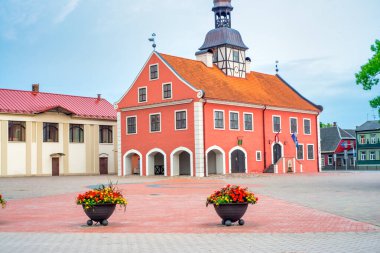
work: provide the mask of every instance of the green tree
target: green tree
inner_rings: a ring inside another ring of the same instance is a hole
[[[375,52],[374,53],[373,57],[367,61],[369,62],[362,66],[361,67],[361,71],[355,74],[356,80],[357,85],[362,85],[364,90],[371,90],[373,86],[378,85],[379,81],[380,69],[380,40],[376,40],[374,45],[371,46],[371,51]],[[376,97],[370,101],[370,104],[372,108],[378,109],[379,114],[380,116],[380,96]]]
[[[328,123],[326,123],[320,122],[320,128],[326,128],[334,126],[332,125],[334,124]]]

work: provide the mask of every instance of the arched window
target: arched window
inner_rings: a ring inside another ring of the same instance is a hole
[[[111,126],[101,126],[103,125],[99,126],[99,142],[102,143],[113,143],[113,127]]]
[[[25,127],[26,123],[25,122],[15,121],[9,121],[8,126],[8,141],[15,142],[25,142]]]
[[[70,126],[69,139],[71,143],[83,143],[84,141],[84,126],[80,124],[70,124]]]
[[[43,123],[43,138],[44,142],[58,142],[59,140],[58,123]]]

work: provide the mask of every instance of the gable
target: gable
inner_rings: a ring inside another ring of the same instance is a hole
[[[117,103],[117,108],[120,109],[130,107],[143,106],[187,99],[195,99],[198,90],[181,78],[160,56],[157,52],[153,52],[141,70],[134,82],[123,96]],[[150,80],[150,66],[158,64],[158,78],[155,80]],[[163,85],[171,83],[171,90],[172,96],[166,100],[163,96]],[[139,88],[146,88],[146,102],[139,102]]]

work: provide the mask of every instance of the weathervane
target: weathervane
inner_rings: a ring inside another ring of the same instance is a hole
[[[157,44],[156,46],[155,39],[156,35],[157,34],[153,33],[151,38],[147,39],[151,42],[152,42],[152,46],[154,51],[155,51]]]
[[[280,61],[276,60],[276,73],[277,75],[279,71],[279,67],[278,66],[279,62]]]

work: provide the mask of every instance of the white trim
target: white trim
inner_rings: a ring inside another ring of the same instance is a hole
[[[301,161],[305,160],[305,151],[304,153],[305,149],[304,150],[305,146],[303,143],[298,143],[299,146],[302,145],[302,159],[298,159],[298,150],[296,146],[296,156],[297,160],[301,160]]]
[[[153,148],[155,149],[151,149],[146,155],[146,176],[150,176],[149,169],[151,168],[149,167],[150,155],[152,155],[154,153],[157,153],[155,154],[154,154],[153,159],[156,154],[159,153],[163,155],[164,159],[164,176],[167,176],[167,161],[166,154],[162,149],[158,148]],[[154,166],[153,168],[153,172],[152,177],[154,174]],[[154,161],[153,162],[153,167],[154,165]]]
[[[118,168],[118,176],[121,176],[122,174],[122,166],[121,144],[121,112],[117,112],[117,150]]]
[[[292,119],[296,119],[296,130],[295,134],[299,133],[298,132],[298,117],[289,117],[289,130],[290,134],[293,134],[291,127],[292,127],[291,122]]]
[[[184,99],[186,100],[182,100],[170,102],[160,103],[147,105],[132,107],[120,109],[122,112],[133,111],[148,109],[163,107],[179,105],[185,104],[189,104],[193,102],[193,99]]]
[[[171,175],[173,178],[174,168],[174,155],[176,155],[176,153],[180,152],[180,151],[189,153],[190,155],[190,176],[192,176],[194,175],[193,170],[193,152],[189,149],[185,147],[178,147],[171,152],[170,157],[170,163]],[[178,170],[178,175],[174,175],[177,176],[179,175],[179,171]]]
[[[148,69],[149,73],[148,71],[149,77],[149,81],[154,81],[159,80],[159,75],[160,77],[159,72],[159,63],[153,63],[155,64],[150,64]],[[157,67],[157,78],[155,79],[151,79],[151,67],[156,65]]]
[[[327,165],[333,165],[334,163],[334,156],[333,155],[327,155]],[[329,158],[330,160],[330,156],[331,156],[331,164],[330,162]]]
[[[254,132],[254,114],[249,112],[243,112],[243,130],[247,132]],[[245,127],[245,115],[251,115],[252,117],[252,130],[246,130]]]
[[[162,100],[168,100],[173,99],[173,87],[172,82],[165,82],[167,83],[162,83]],[[167,85],[170,84],[170,91],[171,89],[170,96],[171,94],[170,98],[164,98],[164,86]]]
[[[126,176],[127,174],[126,159],[129,155],[134,154],[135,154],[139,155],[140,159],[140,176],[142,176],[143,164],[143,158],[142,154],[138,151],[134,149],[131,149],[124,154],[123,159],[123,166],[124,176]],[[131,173],[127,175],[131,175],[133,174],[132,167],[130,172]]]
[[[263,105],[259,105],[247,103],[234,102],[230,101],[225,101],[213,99],[206,99],[207,103],[216,104],[225,105],[229,105],[242,107],[255,108],[259,109],[263,109],[266,107]]]
[[[149,116],[149,133],[161,133],[162,131],[162,119],[161,112],[156,112],[158,113],[150,113]],[[151,128],[151,116],[154,115],[160,115],[160,130],[158,131],[152,131]]]
[[[315,160],[315,145],[313,144],[308,144],[306,145],[307,149],[307,158],[306,156],[307,160]],[[309,146],[313,146],[313,159],[309,159],[309,149],[308,148]]]
[[[204,103],[202,102],[194,102],[194,122],[193,120],[194,128],[194,152],[195,175],[200,177],[204,177],[205,175],[205,161],[204,138],[205,135],[204,130]]]
[[[256,161],[262,161],[262,152],[260,151],[256,151],[256,158],[255,156]],[[258,155],[259,153],[260,155],[260,159],[257,159]]]
[[[232,152],[236,151],[234,150],[239,150],[243,152],[245,155],[245,173],[248,173],[248,158],[247,153],[245,149],[239,146],[236,146],[232,148],[229,152],[229,173],[232,174],[231,158]]]
[[[146,86],[141,86],[143,87],[138,87],[138,94],[137,92],[138,98],[138,103],[147,103],[148,101],[148,87]],[[146,100],[144,101],[140,101],[140,90],[142,89],[146,89]]]
[[[320,114],[318,114],[317,118],[316,116],[317,132],[317,147],[318,165],[318,171],[321,172],[322,172],[321,155],[321,142],[320,125]]]
[[[312,128],[311,119],[309,118],[303,118],[303,134],[306,135],[312,135]],[[310,124],[310,133],[309,134],[305,133],[305,120],[309,120]]]
[[[267,110],[269,110],[284,111],[289,112],[302,113],[309,114],[318,115],[318,112],[316,111],[304,110],[296,109],[281,107],[267,106]]]
[[[229,124],[229,130],[232,131],[240,131],[240,113],[237,111],[229,111],[229,115],[227,116],[229,116],[228,120]],[[238,120],[237,118],[238,124],[238,128],[236,129],[232,129],[231,126],[231,113],[236,113],[238,116]]]
[[[281,124],[282,126],[282,120],[280,115],[272,115],[272,132],[275,133],[282,133],[282,129]],[[274,117],[279,117],[280,119],[280,130],[279,132],[275,131],[274,126]]]
[[[126,135],[136,135],[138,133],[137,122],[137,115],[130,115],[132,116],[127,116],[126,119]],[[135,123],[136,121],[136,133],[128,133],[128,119],[131,118],[136,118]]]
[[[273,146],[276,144],[276,142],[272,142],[271,147],[271,161],[273,165],[274,163],[274,159]],[[284,146],[280,141],[278,142],[277,143],[278,144],[281,146],[281,156],[279,160],[284,157]]]
[[[218,109],[214,109],[213,112],[213,122],[214,130],[225,130],[225,111],[223,110]],[[216,128],[215,121],[215,112],[223,112],[223,128]]]
[[[175,110],[174,113],[174,127],[175,131],[184,131],[188,130],[188,114],[187,109],[183,109],[181,110]],[[178,112],[185,112],[186,116],[186,127],[183,129],[177,129],[176,124],[177,119],[176,117],[176,113]]]
[[[225,161],[226,161],[225,157],[225,153],[223,149],[220,147],[215,145],[210,147],[206,150],[206,176],[210,175],[209,174],[208,165],[208,153],[211,151],[217,150],[217,151],[221,152],[223,161],[222,160],[223,166],[223,170],[222,174],[225,175],[226,173],[226,165]]]

